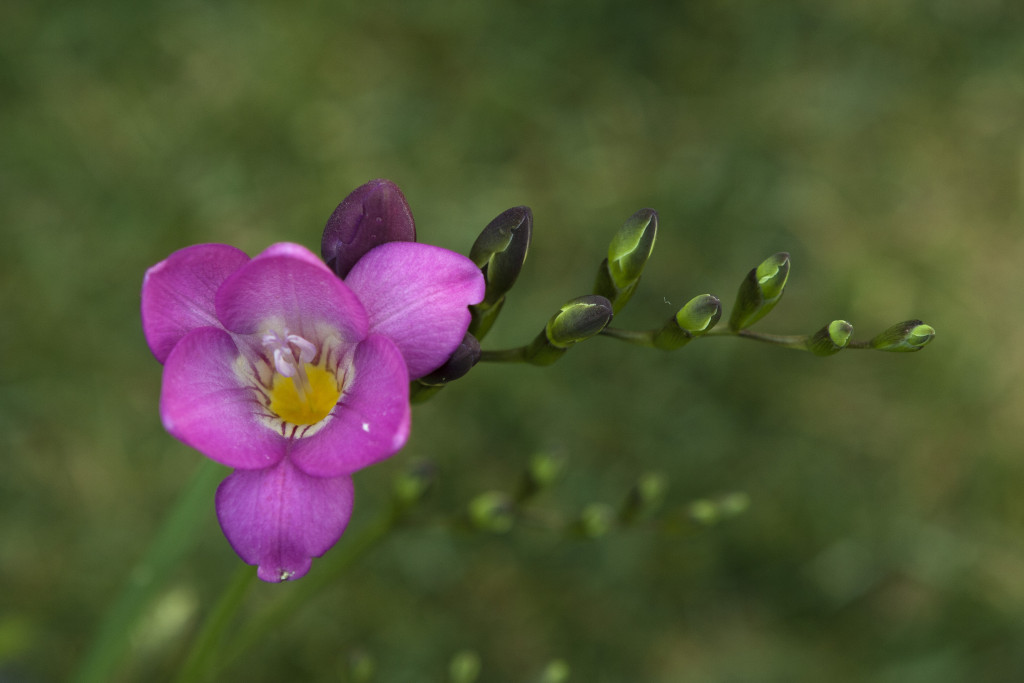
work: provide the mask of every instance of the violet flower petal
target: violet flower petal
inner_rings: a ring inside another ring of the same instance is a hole
[[[352,378],[346,382],[343,395],[322,429],[310,437],[293,440],[290,457],[298,468],[311,476],[332,477],[351,473],[392,455],[404,446],[410,430],[410,412],[408,374],[402,355],[392,341],[381,335],[371,335],[356,348],[351,367]]]
[[[295,467],[287,458],[274,467],[255,471],[237,470],[220,484],[216,496],[217,515],[225,535],[237,554],[247,563],[258,565],[258,578],[270,582],[300,578],[308,572],[313,557],[320,557],[340,538],[350,518],[353,500],[353,485],[350,477],[322,478],[310,477]]]
[[[173,253],[166,259],[148,269],[143,280],[141,312],[143,330],[148,344],[159,362],[164,363],[175,344],[190,331],[199,327],[220,325],[216,317],[214,299],[217,289],[234,272],[249,261],[249,257],[236,247],[220,244],[202,244],[184,248]]]
[[[203,327],[187,333],[172,350],[165,363],[160,400],[160,413],[165,429],[178,439],[216,461],[230,467],[249,469],[263,468],[276,464],[284,455],[287,442],[281,435],[261,422],[268,413],[253,389],[247,386],[236,372],[239,351],[231,336],[219,327]]]
[[[485,283],[480,269],[466,257],[436,246],[407,242],[392,242],[380,246],[367,253],[352,269],[345,281],[363,303],[369,316],[370,331],[387,335],[398,346],[408,366],[410,379],[416,379],[434,370],[445,362],[462,341],[470,322],[469,305],[479,303],[484,295]]]
[[[308,339],[317,339],[323,325],[340,334],[343,342],[358,342],[367,334],[367,317],[362,305],[350,289],[341,281],[310,251],[297,244],[281,243],[273,245],[232,274],[219,289],[215,298],[217,317],[228,330],[241,334],[264,332],[266,323],[272,322]]]
[[[339,204],[327,221],[322,238],[321,253],[325,262],[338,276],[344,278],[359,259],[371,249],[383,243],[395,241],[415,241],[416,235],[413,217],[407,202],[399,188],[391,180],[377,179],[364,184],[352,192]]]

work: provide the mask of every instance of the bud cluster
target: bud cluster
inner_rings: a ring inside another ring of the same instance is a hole
[[[500,213],[486,225],[469,250],[469,258],[481,269],[486,285],[483,301],[470,307],[471,321],[467,335],[445,363],[410,386],[413,401],[427,400],[447,384],[466,375],[479,361],[520,362],[540,366],[550,365],[564,356],[574,345],[600,335],[666,351],[682,348],[700,336],[734,336],[801,350],[824,357],[849,348],[904,352],[918,351],[932,340],[936,330],[916,319],[896,324],[865,342],[853,340],[854,326],[845,320],[834,320],[810,335],[777,335],[751,331],[751,327],[767,316],[782,299],[791,271],[790,255],[784,251],[771,255],[749,271],[740,284],[725,329],[715,328],[723,314],[721,299],[711,294],[696,295],[659,326],[644,331],[613,328],[610,323],[635,294],[654,248],[659,224],[658,212],[647,207],[636,212],[612,235],[605,258],[599,264],[592,292],[570,298],[552,315],[530,342],[512,349],[481,349],[480,343],[495,324],[523,268],[532,237],[534,216],[529,206],[515,206]],[[416,232],[411,212],[401,191],[388,180],[375,180],[357,189],[339,205],[327,223],[322,240],[322,257],[342,277],[362,253],[384,242],[416,239]]]

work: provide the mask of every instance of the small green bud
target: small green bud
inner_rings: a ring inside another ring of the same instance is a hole
[[[430,461],[418,461],[413,463],[395,479],[393,490],[395,501],[405,508],[417,503],[425,497],[433,487],[437,473],[436,466]]]
[[[623,507],[620,517],[624,523],[631,523],[649,516],[662,504],[668,484],[663,476],[656,473],[645,473],[637,481],[630,490]]]
[[[563,659],[555,659],[548,663],[538,679],[538,683],[566,683],[570,675],[570,667]]]
[[[525,360],[536,365],[548,365],[559,359],[570,346],[597,335],[606,327],[613,317],[612,305],[606,298],[595,295],[588,295],[571,300],[563,305],[558,313],[549,320],[544,330],[535,338],[526,351]]]
[[[529,499],[541,491],[550,487],[561,475],[565,466],[565,457],[547,452],[541,452],[533,455],[528,462],[516,499],[521,502]]]
[[[456,654],[452,659],[449,666],[449,679],[451,683],[473,683],[478,679],[481,669],[481,661],[478,654],[467,649]]]
[[[593,503],[586,506],[581,512],[579,520],[579,528],[583,535],[589,538],[598,538],[604,536],[611,530],[615,516],[614,509],[610,505],[603,503]]]
[[[632,215],[624,224],[612,239],[608,251],[608,269],[613,281],[621,290],[638,280],[653,250],[657,231],[657,212],[652,209],[644,208]]]
[[[471,500],[468,507],[470,522],[479,530],[494,533],[506,533],[513,527],[515,519],[515,507],[513,502],[506,493],[498,491],[490,491],[480,494]]]
[[[471,248],[470,259],[484,271],[486,282],[485,305],[493,305],[512,288],[521,271],[527,255],[531,239],[533,218],[531,208],[524,206],[517,206],[509,209],[500,214],[486,226]]]
[[[853,326],[848,322],[841,320],[835,320],[811,336],[807,342],[807,349],[817,356],[828,356],[837,353],[848,345],[853,334]]]
[[[749,272],[739,289],[735,305],[729,321],[730,329],[736,331],[748,328],[769,313],[781,298],[790,270],[789,253],[781,252],[770,257]]]
[[[919,351],[935,337],[935,330],[930,325],[924,324],[919,320],[910,320],[892,326],[875,337],[869,343],[870,347],[878,350],[900,352],[908,352]]]
[[[710,331],[718,322],[722,313],[721,303],[717,298],[709,294],[704,294],[693,298],[686,304],[655,333],[653,340],[655,347],[665,350],[673,350],[684,346],[694,338]]]
[[[619,311],[633,295],[643,270],[652,252],[657,232],[657,213],[652,209],[642,209],[629,218],[613,238],[609,246],[608,255],[599,267],[594,289],[594,293],[605,297],[612,303],[615,313]]]

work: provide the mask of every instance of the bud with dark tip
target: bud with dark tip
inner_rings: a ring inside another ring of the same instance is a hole
[[[615,313],[620,310],[634,293],[644,268],[652,252],[656,238],[658,220],[656,210],[645,208],[637,212],[626,221],[613,238],[609,246],[608,255],[599,268],[595,284],[594,293],[603,296],[612,302]]]
[[[655,347],[665,350],[674,350],[685,345],[694,338],[705,334],[715,326],[721,317],[722,309],[719,299],[709,294],[694,297],[686,304],[655,333],[652,340]]]
[[[490,491],[478,495],[470,501],[468,509],[470,522],[476,529],[493,533],[505,533],[511,530],[514,524],[516,513],[515,505],[508,495],[499,491]]]
[[[485,227],[471,248],[469,257],[484,273],[486,284],[484,299],[481,303],[470,307],[472,318],[470,331],[479,338],[483,337],[494,323],[503,304],[505,296],[517,280],[527,256],[532,236],[533,215],[529,207],[517,206],[502,212]]]
[[[321,255],[328,266],[340,277],[344,278],[357,261],[368,251],[381,244],[394,241],[415,241],[416,236],[414,220],[407,202],[399,188],[391,180],[377,179],[362,185],[347,196],[337,207],[328,220],[322,236]]]
[[[919,351],[935,337],[935,329],[919,320],[910,320],[892,326],[875,337],[869,343],[870,347],[878,350],[900,352],[910,352]]]
[[[790,269],[789,253],[781,252],[770,257],[749,272],[739,289],[735,305],[728,324],[733,331],[746,329],[769,313],[779,301],[783,293]]]
[[[854,330],[852,325],[846,321],[840,320],[835,320],[821,329],[809,338],[806,345],[808,350],[819,356],[828,356],[839,352],[849,344]]]
[[[563,305],[558,313],[549,320],[545,328],[529,346],[525,354],[525,360],[536,365],[549,365],[562,356],[568,348],[579,342],[590,338],[598,334],[606,327],[613,317],[612,304],[604,296],[588,295],[571,300]]]

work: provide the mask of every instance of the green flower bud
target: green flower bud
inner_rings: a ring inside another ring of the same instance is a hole
[[[565,465],[565,457],[546,452],[540,452],[532,456],[526,468],[516,499],[521,502],[529,499],[541,491],[553,485],[563,472]]]
[[[570,346],[597,335],[606,327],[613,317],[612,305],[606,298],[595,295],[588,295],[571,300],[563,305],[558,313],[549,320],[545,328],[529,346],[524,357],[527,361],[536,365],[548,365],[559,359]]]
[[[620,517],[624,523],[631,523],[650,516],[663,502],[668,483],[662,475],[655,473],[646,473],[640,477],[630,490],[623,507]]]
[[[552,345],[562,348],[566,348],[600,333],[609,323],[613,316],[612,307],[609,301],[603,297],[592,295],[575,298],[561,307],[560,312],[550,319],[546,328],[547,339]]]
[[[722,314],[721,303],[717,298],[709,294],[694,297],[686,304],[656,332],[652,340],[655,347],[665,350],[674,350],[685,345],[694,338],[710,331],[718,322]]]
[[[468,508],[470,520],[474,527],[480,530],[495,533],[506,533],[513,527],[515,519],[515,505],[505,492],[491,491],[480,494],[470,501]]]
[[[422,500],[433,487],[436,480],[437,469],[435,465],[428,461],[418,461],[413,463],[394,480],[393,494],[397,503],[404,507],[408,507]]]
[[[548,663],[538,679],[538,683],[566,683],[570,675],[570,667],[564,660],[556,659]]]
[[[500,214],[486,226],[471,248],[470,259],[484,271],[486,282],[485,305],[493,305],[511,289],[518,277],[527,256],[532,234],[533,217],[530,208],[525,206],[517,206],[509,209]]]
[[[644,208],[632,215],[624,224],[612,239],[608,251],[608,269],[614,283],[622,290],[638,280],[653,250],[657,231],[657,212],[652,209]]]
[[[908,352],[919,351],[934,338],[935,334],[934,328],[917,320],[910,320],[892,326],[875,337],[869,343],[870,347],[878,350],[900,352]]]
[[[739,289],[735,305],[730,318],[729,325],[732,330],[736,331],[748,328],[772,310],[782,296],[790,269],[789,253],[781,252],[770,257],[749,272]]]
[[[652,252],[657,232],[657,213],[652,209],[642,209],[629,218],[616,234],[609,246],[608,255],[599,268],[595,284],[594,293],[605,297],[612,303],[615,312],[619,312],[634,292],[643,270]]]
[[[835,320],[811,336],[807,342],[807,349],[817,356],[828,356],[837,353],[848,345],[853,334],[853,326],[848,322],[841,320]]]
[[[473,683],[477,680],[481,670],[481,661],[479,655],[472,651],[466,650],[458,653],[452,658],[449,667],[449,680],[453,683]]]
[[[607,534],[613,526],[615,514],[614,510],[610,505],[603,503],[592,503],[582,510],[578,522],[579,528],[583,535],[589,538],[598,538]]]

